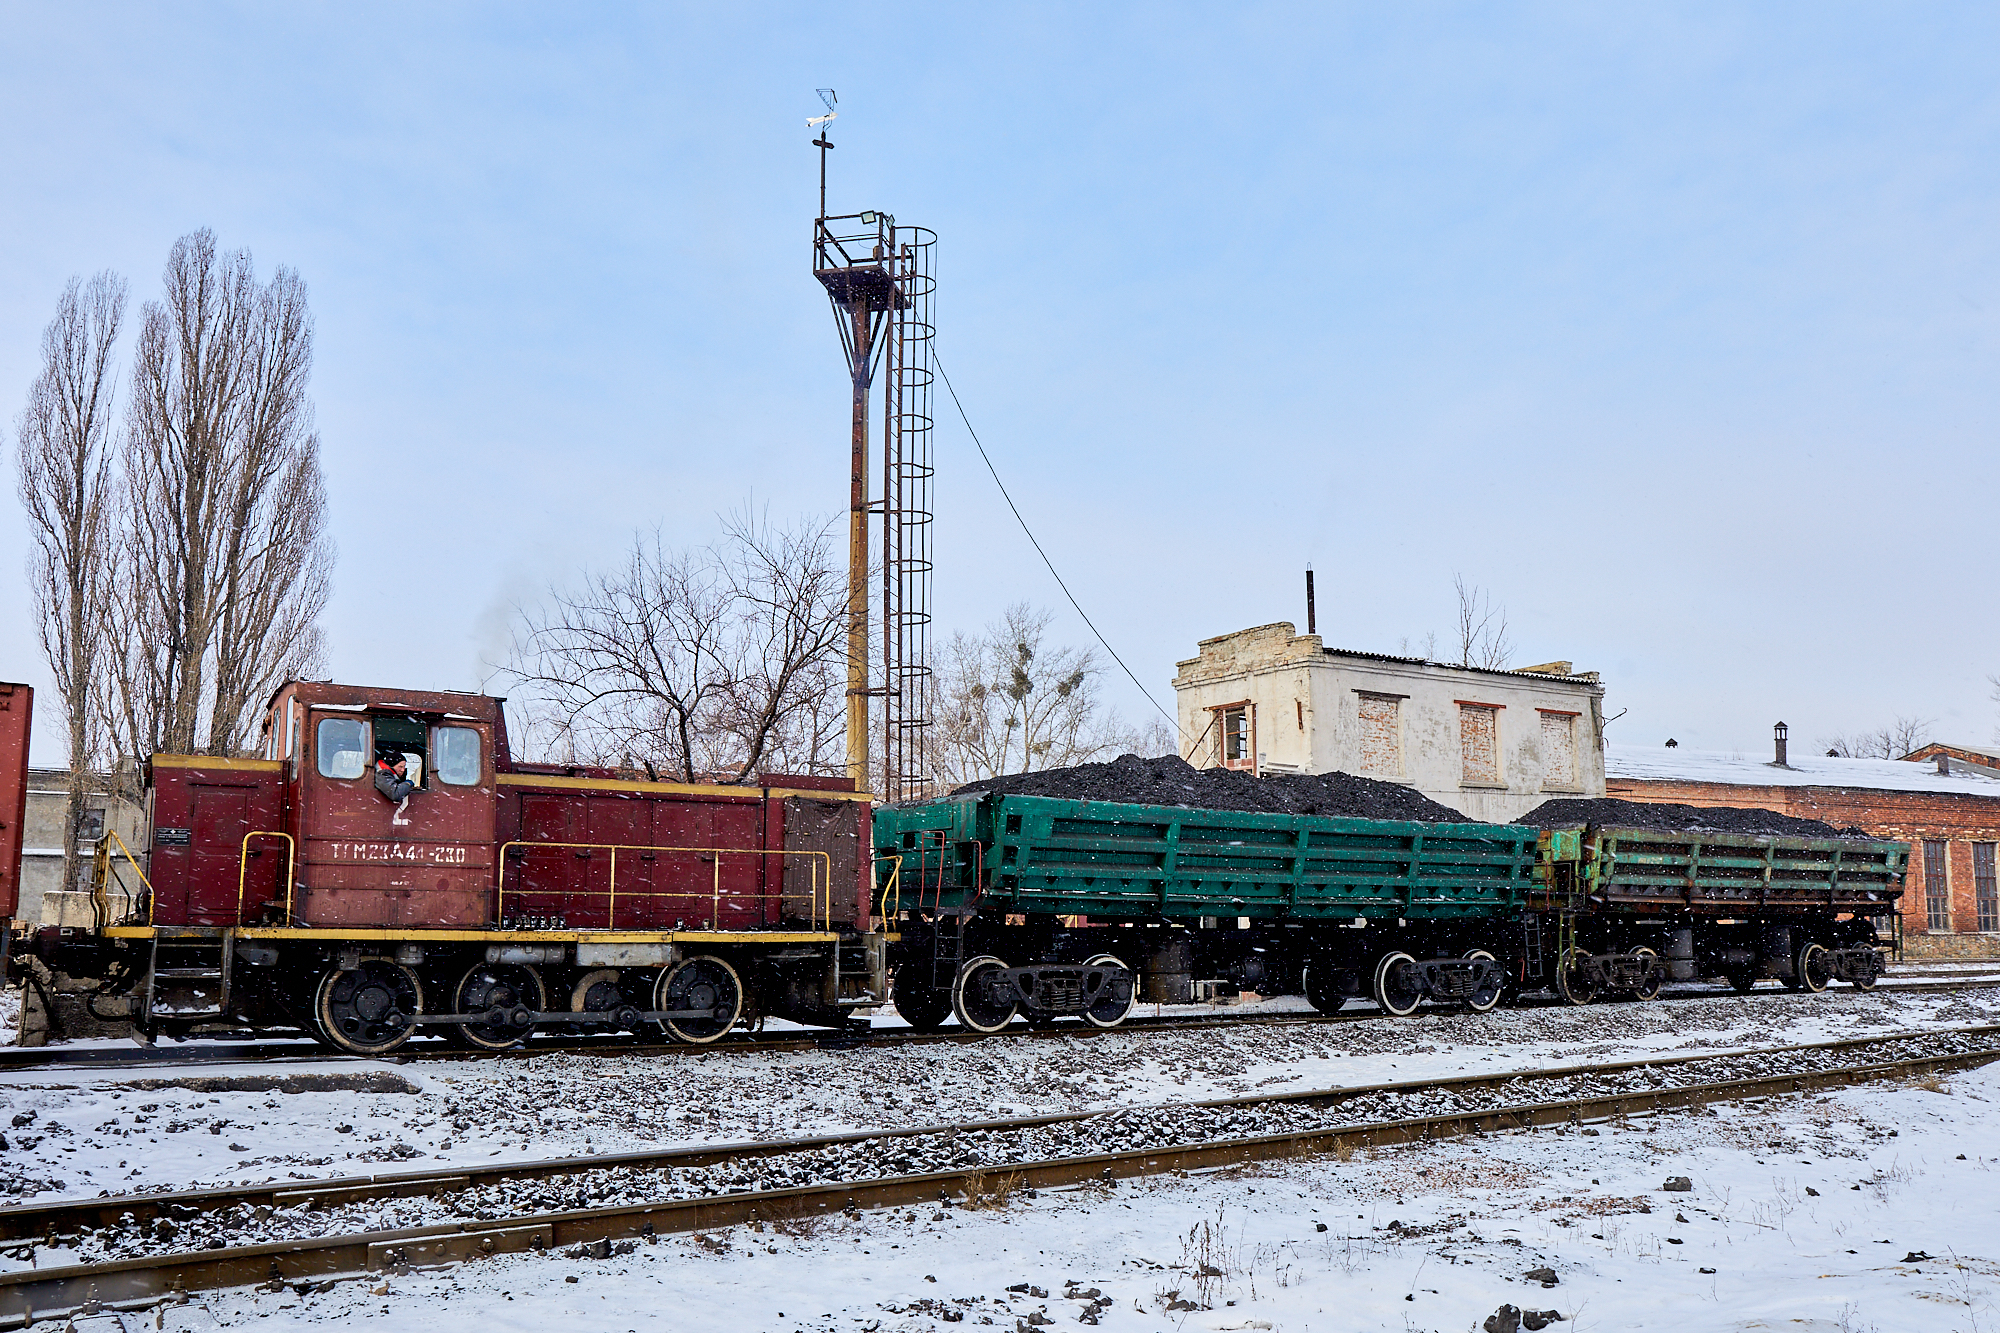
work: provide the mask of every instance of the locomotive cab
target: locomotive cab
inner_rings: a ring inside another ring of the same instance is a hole
[[[496,812],[495,751],[501,701],[487,696],[372,690],[314,682],[293,682],[278,692],[267,723],[267,746],[282,764],[298,864],[292,898],[281,915],[289,924],[318,926],[470,928],[486,924],[492,893]],[[411,790],[398,801],[377,787],[378,759],[402,757]]]

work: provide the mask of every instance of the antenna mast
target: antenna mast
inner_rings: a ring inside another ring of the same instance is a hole
[[[870,697],[884,697],[881,796],[891,802],[929,794],[925,758],[930,670],[928,660],[932,462],[930,394],[934,233],[919,227],[898,227],[891,215],[875,211],[829,216],[826,203],[827,126],[837,116],[834,90],[820,89],[826,114],[808,120],[820,158],[820,208],[815,224],[813,272],[828,293],[852,380],[846,718],[847,771],[860,791],[872,787]],[[882,685],[869,685],[869,515],[883,513]],[[882,488],[879,502],[870,502],[869,419],[873,375],[886,359]]]

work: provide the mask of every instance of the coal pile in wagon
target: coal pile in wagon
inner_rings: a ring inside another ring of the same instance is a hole
[[[1145,758],[1128,754],[1111,761],[1006,776],[974,782],[955,789],[954,796],[988,792],[1189,808],[1409,821],[1463,823],[1468,817],[1403,786],[1342,773],[1254,776],[1246,771],[1217,768],[1199,769],[1175,756]]]
[[[1865,831],[1856,828],[1841,829],[1822,821],[1794,817],[1767,810],[1732,807],[1706,807],[1675,803],[1638,803],[1609,798],[1573,799],[1548,800],[1514,822],[1544,829],[1572,828],[1586,825],[1635,828],[1667,832],[1697,831],[1813,838],[1866,837]]]

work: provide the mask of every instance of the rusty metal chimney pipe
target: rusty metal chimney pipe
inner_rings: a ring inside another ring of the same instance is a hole
[[[1306,626],[1308,635],[1316,634],[1316,613],[1315,606],[1314,573],[1310,562],[1308,562],[1305,571],[1306,611]]]

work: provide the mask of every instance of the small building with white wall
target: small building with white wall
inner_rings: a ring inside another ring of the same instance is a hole
[[[1200,641],[1198,656],[1179,663],[1175,682],[1184,756],[1197,765],[1243,768],[1260,774],[1346,772],[1403,784],[1478,821],[1508,822],[1554,796],[1604,796],[1602,685],[1596,672],[1574,672],[1566,661],[1519,669],[1487,669],[1325,647],[1319,635],[1297,635],[1293,624],[1281,622]]]

